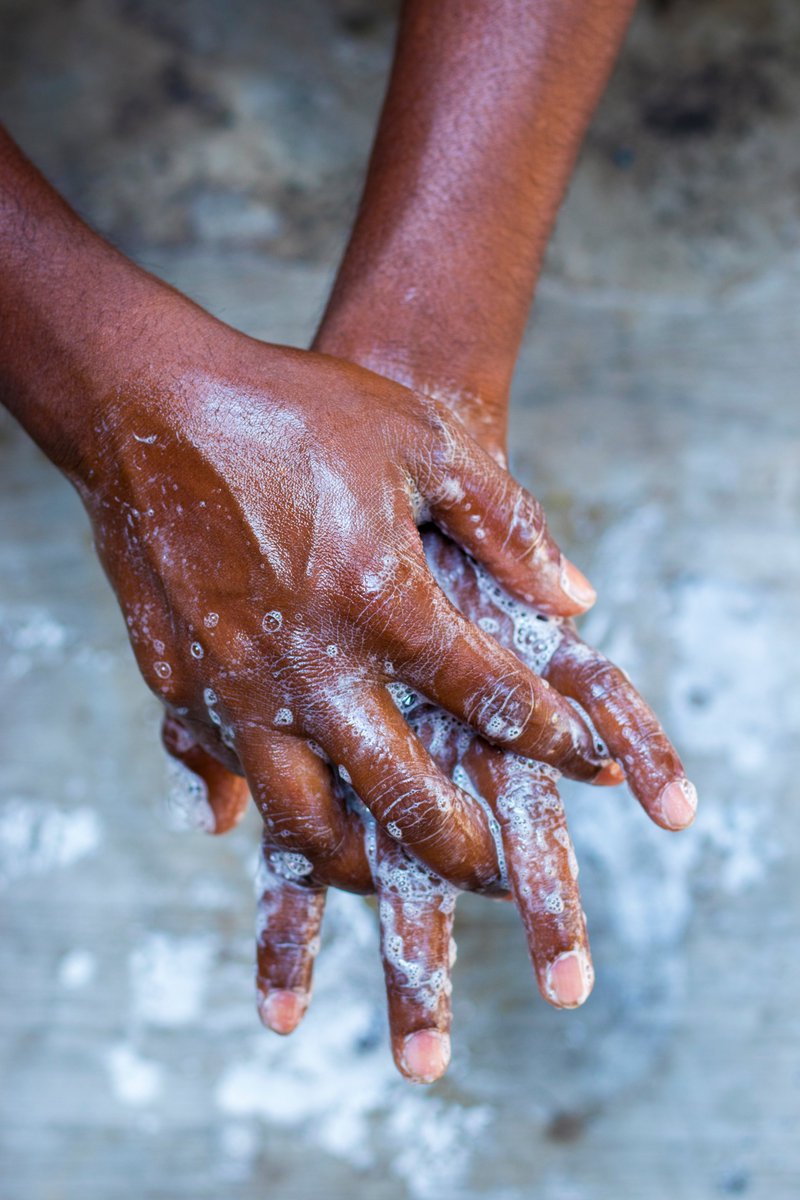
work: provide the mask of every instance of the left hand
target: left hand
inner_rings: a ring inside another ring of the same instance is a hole
[[[280,1033],[292,1032],[307,1008],[327,885],[377,896],[393,1053],[399,1070],[414,1081],[429,1082],[443,1074],[449,1059],[450,971],[454,957],[452,926],[457,891],[411,857],[389,836],[370,821],[365,828],[365,857],[360,862],[332,860],[324,872],[312,872],[302,856],[277,849],[265,834],[260,875],[257,982],[261,1020]],[[488,805],[494,819],[505,884],[519,909],[541,993],[555,1007],[576,1007],[588,997],[594,977],[577,876],[578,869],[557,787],[557,771],[495,748],[408,688],[399,699],[402,710],[436,762],[461,787],[467,786]],[[619,668],[581,640],[572,623],[546,617],[512,599],[483,570],[446,538],[430,529],[423,535],[428,563],[439,584],[468,619],[484,628],[551,684],[583,707],[650,818],[665,829],[682,829],[692,822],[696,798],[679,758],[651,709]],[[187,738],[176,739],[174,727],[167,734],[168,749],[205,780],[218,831],[230,826],[247,804],[246,788]],[[353,799],[349,787],[336,777],[333,784],[344,804]],[[298,790],[320,785],[299,777]]]

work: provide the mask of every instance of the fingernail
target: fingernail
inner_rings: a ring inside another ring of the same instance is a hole
[[[662,790],[659,797],[659,806],[662,819],[666,825],[673,829],[683,829],[693,822],[697,806],[697,793],[693,784],[686,778],[668,783]]]
[[[297,1027],[307,1006],[308,998],[305,993],[299,994],[289,990],[276,989],[269,992],[259,1006],[259,1012],[263,1023],[276,1033],[284,1035],[290,1034]]]
[[[574,1008],[582,1004],[590,994],[594,981],[594,972],[590,961],[585,951],[581,949],[575,949],[561,954],[548,966],[546,976],[546,988],[548,998],[559,1007]]]
[[[625,778],[625,773],[618,763],[612,760],[608,760],[603,766],[595,777],[593,781],[595,785],[604,786],[615,786],[623,782]]]
[[[450,1058],[450,1037],[435,1030],[425,1030],[408,1035],[403,1045],[402,1069],[413,1082],[430,1083],[439,1078],[447,1068]]]
[[[562,555],[560,579],[561,588],[570,599],[585,609],[591,606],[596,601],[596,591],[578,568]]]

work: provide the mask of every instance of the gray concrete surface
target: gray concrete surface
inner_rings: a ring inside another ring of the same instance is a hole
[[[693,833],[674,838],[650,828],[627,795],[572,790],[568,800],[598,970],[597,990],[582,1012],[557,1015],[537,999],[513,912],[467,897],[457,915],[455,1056],[448,1080],[426,1092],[395,1078],[387,1049],[373,915],[362,900],[332,898],[312,1014],[294,1040],[274,1039],[258,1027],[251,1004],[253,821],[219,842],[165,831],[159,820],[165,786],[154,705],[139,680],[76,497],[8,420],[0,422],[0,1190],[1,1200],[350,1200],[705,1200],[728,1196],[793,1200],[800,1188],[800,1018],[798,1014],[798,612],[800,204],[800,15],[792,3],[677,2],[643,9],[589,140],[553,246],[517,377],[511,434],[516,470],[545,502],[558,535],[599,586],[601,599],[585,630],[631,672],[665,717],[701,790],[702,810]],[[390,47],[391,6],[354,3],[33,3],[1,3],[0,114],[82,212],[149,266],[250,332],[303,345],[320,309],[357,186]]]

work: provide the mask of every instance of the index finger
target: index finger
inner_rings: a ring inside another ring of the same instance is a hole
[[[565,617],[585,612],[596,600],[595,590],[579,569],[564,556],[549,530],[541,504],[486,452],[449,413],[440,415],[430,401],[430,422],[437,430],[432,439],[421,439],[418,458],[409,465],[434,522],[485,567],[492,576],[519,599],[551,615]]]

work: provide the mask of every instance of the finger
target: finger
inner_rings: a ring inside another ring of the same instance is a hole
[[[378,822],[431,869],[455,885],[482,892],[494,884],[497,877],[496,853],[485,812],[443,775],[395,707],[385,687],[365,684],[357,691],[328,692],[315,711],[316,738]]]
[[[307,742],[293,736],[279,735],[251,725],[237,735],[237,743],[254,799],[260,810],[265,829],[273,844],[307,860],[309,882],[323,883],[363,894],[372,892],[371,874],[364,846],[363,824],[358,814],[347,809],[335,792],[329,763],[312,750]]]
[[[313,966],[320,944],[320,930],[326,894],[326,887],[303,881],[307,862],[302,855],[275,849],[266,839],[262,843],[257,880],[258,896],[256,934],[257,963],[256,968],[257,1008],[263,1024],[277,1033],[289,1034],[296,1028],[306,1011],[311,997]]]
[[[421,440],[420,453],[411,466],[416,483],[436,524],[483,564],[500,583],[520,599],[551,615],[570,616],[585,612],[596,600],[596,593],[584,575],[562,553],[550,533],[540,503],[448,416],[432,417],[436,429],[432,441]]]
[[[402,1074],[416,1083],[430,1083],[444,1074],[450,1059],[451,991],[450,973],[455,954],[452,930],[457,890],[412,858],[373,821],[371,833],[371,857],[375,887],[378,899],[382,957],[387,995],[392,1049],[395,1062]]]
[[[467,556],[453,542],[432,529],[425,532],[423,539],[425,555],[433,578],[470,624],[482,630],[494,641],[513,649],[513,656],[537,677],[546,675],[546,668],[569,626],[559,619],[546,617],[509,596],[481,567]],[[615,761],[603,757],[607,752],[601,741],[593,743],[597,762],[604,760],[602,770],[591,779],[594,784],[615,785],[623,781],[624,773]],[[549,759],[534,747],[523,751],[527,756],[558,766],[554,759]],[[563,704],[560,693],[551,693]],[[524,747],[517,745],[516,749],[522,753]]]
[[[177,827],[201,829],[209,833],[222,834],[233,828],[242,818],[247,808],[250,796],[245,779],[231,772],[211,755],[197,740],[185,723],[168,712],[162,722],[162,741],[170,757],[172,779],[168,801],[171,822]]]
[[[423,697],[406,689],[394,692],[395,700],[409,725],[438,767],[464,792],[483,809],[494,844],[498,869],[496,877],[482,889],[483,894],[502,900],[512,901],[505,870],[501,831],[493,810],[481,794],[474,789],[470,778],[461,762],[467,749],[478,737],[473,732]]]
[[[492,805],[500,825],[509,883],[525,929],[530,954],[542,996],[557,1008],[574,1008],[585,1002],[592,988],[594,977],[585,920],[577,880],[578,868],[554,774],[538,764],[496,751],[475,741],[463,760],[474,784]]]
[[[583,643],[573,629],[566,628],[562,642],[547,667],[547,676],[560,692],[575,699],[586,711],[614,757],[623,766],[631,790],[653,821],[665,829],[678,830],[686,828],[694,820],[697,803],[696,790],[687,778],[682,762],[655,715],[622,671],[596,650]]]
[[[593,734],[571,704],[521,662],[515,654],[459,612],[428,575],[422,594],[410,610],[392,609],[383,626],[384,644],[388,644],[396,673],[492,743],[559,768],[572,779],[593,780],[607,763],[607,755],[598,753]]]

